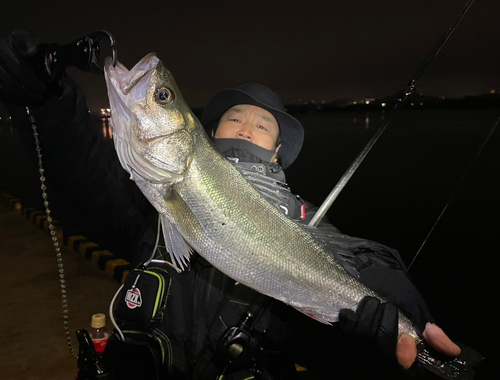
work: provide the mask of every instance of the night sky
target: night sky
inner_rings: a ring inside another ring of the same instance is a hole
[[[33,31],[42,41],[64,44],[101,29],[110,31],[116,37],[119,60],[130,68],[147,53],[155,51],[174,75],[188,103],[193,107],[201,107],[220,89],[236,86],[245,82],[260,82],[279,92],[287,103],[300,98],[307,100],[361,99],[389,95],[403,89],[440,38],[462,11],[466,1],[451,0],[321,1],[294,2],[286,1],[138,1],[105,2],[91,0],[73,4],[63,1],[11,1],[3,12],[0,34],[3,38],[16,28]],[[426,94],[457,97],[486,93],[500,88],[499,58],[500,32],[497,16],[500,12],[500,2],[496,0],[477,0],[465,18],[420,81],[417,90]],[[73,75],[83,88],[91,110],[104,106],[107,102],[103,77],[72,71]]]

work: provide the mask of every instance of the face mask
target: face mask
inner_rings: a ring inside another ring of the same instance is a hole
[[[220,153],[227,157],[234,157],[239,158],[240,161],[249,162],[270,162],[275,154],[275,150],[268,150],[246,140],[236,139],[216,138],[218,139],[213,139],[214,144]]]

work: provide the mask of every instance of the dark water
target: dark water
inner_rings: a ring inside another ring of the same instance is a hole
[[[478,349],[494,360],[498,357],[495,339],[499,335],[496,329],[498,290],[500,194],[500,132],[496,130],[478,157],[477,154],[500,115],[500,109],[465,111],[404,111],[399,113],[367,157],[327,214],[329,219],[345,233],[378,241],[398,249],[406,263],[410,263],[448,201],[448,207],[411,268],[410,273],[424,295],[437,322],[455,339]],[[306,138],[300,158],[287,170],[288,182],[294,192],[318,205],[322,202],[344,172],[376,130],[383,115],[379,113],[369,114],[352,113],[318,114],[297,115],[306,128]],[[0,129],[0,189],[21,198],[24,204],[41,206],[37,168],[36,163],[18,142],[15,134],[5,122]],[[98,122],[96,127],[109,134],[106,124]]]
[[[500,116],[500,109],[467,111],[414,111],[400,112],[366,158],[331,208],[327,217],[342,231],[351,235],[364,237],[381,242],[398,249],[406,263],[410,263],[446,204],[451,202],[411,268],[410,273],[424,295],[437,322],[455,339],[488,353],[496,360],[499,352],[496,347],[497,300],[500,288],[498,279],[500,211],[500,131],[496,129],[478,157],[478,152]],[[348,114],[326,115],[304,115],[298,117],[306,127],[306,140],[300,158],[288,171],[288,181],[295,192],[317,204],[321,203],[378,127],[381,114],[372,115]]]

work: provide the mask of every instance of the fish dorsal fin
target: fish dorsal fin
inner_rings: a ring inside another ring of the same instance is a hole
[[[171,257],[172,263],[176,268],[180,270],[184,270],[187,266],[191,255],[192,255],[193,251],[192,247],[190,246],[182,236],[175,225],[169,222],[167,218],[163,215],[161,215],[161,221],[162,227],[166,248]]]

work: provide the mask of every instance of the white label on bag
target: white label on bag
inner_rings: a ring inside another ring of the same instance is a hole
[[[125,301],[128,307],[128,308],[133,309],[137,307],[141,307],[142,303],[142,299],[140,290],[136,287],[133,287],[127,291],[125,298]]]

